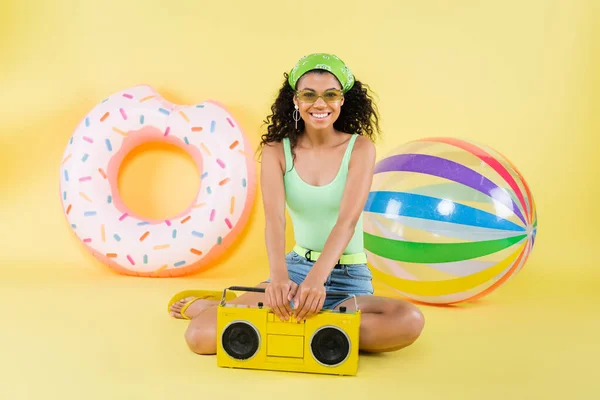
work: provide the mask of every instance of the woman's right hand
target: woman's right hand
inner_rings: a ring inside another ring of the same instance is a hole
[[[298,285],[288,278],[283,278],[281,279],[272,279],[267,285],[265,289],[266,303],[281,320],[287,320],[291,317],[292,311],[290,304],[290,302],[295,295],[298,287]]]

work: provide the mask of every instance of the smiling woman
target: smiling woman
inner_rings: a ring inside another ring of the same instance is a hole
[[[398,350],[412,344],[420,335],[424,325],[423,316],[415,306],[405,301],[375,296],[363,244],[363,226],[362,215],[372,181],[375,159],[374,135],[379,132],[377,112],[366,87],[354,77],[349,68],[336,55],[319,53],[303,57],[288,74],[271,109],[273,113],[267,119],[267,131],[262,137],[261,188],[266,221],[265,237],[269,266],[270,277],[260,284],[265,293],[246,293],[234,299],[230,303],[250,305],[263,302],[282,320],[294,319],[301,323],[323,310],[341,310],[346,307],[353,308],[355,295],[362,314],[360,322],[359,349],[375,352]],[[191,295],[184,292],[171,300],[170,311],[173,317],[191,319],[185,339],[193,351],[200,354],[214,354],[216,350],[216,301],[208,294]],[[291,252],[285,253],[285,207],[290,213],[296,242]]]
[[[370,95],[368,86],[356,79],[348,67],[334,55],[326,54],[314,54],[301,58],[289,74],[284,72],[284,81],[277,98],[271,108],[272,114],[266,118],[267,131],[262,137],[261,145],[280,141],[285,137],[289,138],[291,149],[295,149],[299,137],[305,129],[307,124],[312,125],[321,117],[325,117],[322,125],[312,126],[319,129],[331,124],[336,131],[364,135],[375,141],[375,134],[380,131],[377,108]],[[311,113],[321,114],[326,113],[328,115],[312,115]]]

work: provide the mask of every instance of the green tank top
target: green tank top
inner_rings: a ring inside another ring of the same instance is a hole
[[[354,134],[350,139],[337,174],[331,183],[321,186],[314,186],[303,181],[294,167],[289,138],[284,138],[283,143],[286,165],[284,179],[286,206],[292,221],[295,240],[298,245],[314,251],[321,252],[329,235],[337,220],[342,197],[346,183],[349,163],[355,141],[359,135]],[[348,254],[363,253],[363,216],[361,212],[352,237],[343,253]]]

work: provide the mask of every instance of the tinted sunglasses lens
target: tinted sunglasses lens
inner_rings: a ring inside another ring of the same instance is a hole
[[[297,96],[300,101],[308,103],[312,103],[316,101],[318,97],[316,93],[308,91],[306,92],[298,92]]]
[[[342,96],[342,93],[343,92],[335,90],[337,91],[331,90],[333,91],[328,91],[323,94],[323,97],[326,102],[332,102],[341,100]]]

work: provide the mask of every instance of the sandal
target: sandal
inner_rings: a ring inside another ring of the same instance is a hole
[[[222,291],[208,290],[185,290],[174,295],[171,299],[168,304],[168,309],[169,314],[171,311],[170,309],[173,304],[178,301],[188,297],[192,297],[192,299],[184,305],[180,312],[183,319],[189,320],[191,319],[184,314],[188,307],[195,301],[199,299],[212,300],[220,301],[222,299],[223,293]],[[225,299],[229,301],[236,298],[237,296],[233,291],[227,291]]]

